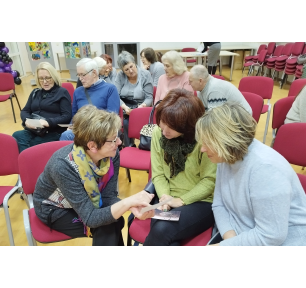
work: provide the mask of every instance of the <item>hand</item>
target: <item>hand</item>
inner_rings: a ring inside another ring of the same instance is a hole
[[[218,243],[209,245],[207,246],[220,246],[220,243]]]
[[[146,71],[147,70],[150,68],[150,65],[143,65],[143,67]]]
[[[141,208],[149,206],[149,204],[153,198],[154,196],[154,194],[151,194],[143,190],[142,191],[127,198],[125,199],[129,201],[129,207],[133,207],[144,206]]]
[[[142,108],[147,106],[145,105],[147,104],[143,103],[139,105],[138,108]]]
[[[105,71],[104,76],[107,77],[109,75],[110,71],[110,69],[108,67]]]
[[[225,232],[223,236],[223,238],[224,240],[232,238],[236,236],[237,236],[237,235],[234,230],[230,230],[226,232]]]
[[[36,127],[32,126],[29,124],[28,125],[28,121],[27,119],[25,123],[26,127],[27,127],[31,129],[38,129]]]
[[[49,125],[47,121],[42,119],[39,119],[41,125],[45,127],[49,127]]]
[[[67,128],[67,130],[72,130],[73,126],[74,125],[69,125]]]
[[[183,201],[179,198],[174,198],[168,202],[167,205],[168,206],[173,207],[171,208],[175,208],[180,207],[184,205]],[[168,195],[164,194],[164,196],[163,194],[159,201],[161,202],[166,200],[170,198],[172,196]]]
[[[140,212],[143,207],[139,206],[137,207],[132,207],[129,209],[135,216],[136,217],[140,220],[146,220],[146,219],[154,217],[155,213],[154,210],[146,211],[148,212],[142,213]]]
[[[123,111],[124,109],[126,113],[128,116],[132,110],[133,109],[131,109],[127,106],[126,105],[122,107]]]

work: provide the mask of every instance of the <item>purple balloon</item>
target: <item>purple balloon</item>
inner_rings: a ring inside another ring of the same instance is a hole
[[[0,50],[5,52],[8,53],[9,53],[9,49],[6,47],[4,47]]]
[[[0,59],[0,68],[4,67],[5,65]]]
[[[11,72],[11,67],[7,66],[4,68],[5,72]]]
[[[17,71],[13,70],[10,72],[13,77],[16,78],[17,76]]]
[[[0,73],[5,72],[4,69],[0,68]]]

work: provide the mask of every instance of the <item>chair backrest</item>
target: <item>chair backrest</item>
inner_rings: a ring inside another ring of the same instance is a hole
[[[15,88],[14,77],[9,73],[0,73],[0,92],[6,92],[4,91],[14,90]]]
[[[130,138],[134,138],[139,139],[140,137],[140,131],[144,125],[148,124],[151,111],[152,111],[152,107],[146,107],[142,108],[137,108],[132,110],[129,116],[129,122],[128,137]]]
[[[275,48],[275,52],[274,50],[273,56],[277,56],[277,57],[282,55],[282,50],[283,52],[284,45],[279,45]]]
[[[272,129],[279,129],[284,123],[287,115],[295,99],[294,97],[287,97],[285,98],[279,99],[274,105],[273,109],[272,124]]]
[[[119,112],[119,116],[121,120],[122,125],[121,132],[123,132],[123,119],[124,119],[123,114],[123,110],[120,105]]]
[[[213,77],[221,80],[225,80],[225,77],[224,77],[220,75],[210,75]]]
[[[306,84],[306,79],[304,78],[302,79],[298,79],[293,81],[290,87],[288,94],[288,96],[297,96],[302,89]]]
[[[305,45],[303,50],[302,53],[302,54],[306,54],[306,45]]]
[[[267,53],[267,50],[262,50],[259,55],[258,57],[258,61],[259,63],[263,63],[265,61]]]
[[[306,194],[306,175],[299,174],[297,173],[298,176],[302,186]]]
[[[71,103],[73,100],[73,96],[75,88],[74,87],[71,83],[65,82],[66,83],[62,83],[62,87],[68,90],[69,93],[71,97]]]
[[[156,86],[153,86],[153,104],[155,100],[155,98],[157,87]]]
[[[271,42],[268,44],[267,51],[268,56],[269,55],[273,54],[274,50],[275,50],[276,44],[275,42]]]
[[[292,48],[291,53],[293,56],[297,56],[301,55],[303,50],[305,46],[305,42],[295,42]]]
[[[180,51],[183,52],[193,52],[198,51],[194,48],[184,48]]]
[[[264,101],[262,97],[254,93],[248,92],[241,92],[252,109],[252,116],[258,124],[264,103]]]
[[[282,55],[286,55],[289,56],[291,55],[291,51],[294,44],[295,43],[289,43],[285,44],[285,45],[282,51]]]
[[[56,141],[52,142],[49,142],[41,144],[28,148],[21,152],[18,159],[19,171],[24,193],[28,195],[33,193],[35,188],[36,183],[38,178],[43,171],[47,163],[53,154],[54,152],[67,145],[73,143],[73,141]]]
[[[281,126],[278,131],[275,140],[273,147],[276,151],[282,155],[290,164],[301,166],[306,166],[306,155],[305,151],[306,143],[306,123],[290,123]]]
[[[258,49],[257,51],[257,55],[259,55],[262,50],[266,50],[267,49],[267,45],[265,44],[261,44]]]
[[[0,133],[0,151],[2,151],[1,159],[0,172],[0,176],[2,176],[14,174],[19,174],[18,161],[19,151],[17,143],[14,137],[4,134]]]
[[[263,98],[264,99],[270,99],[272,98],[274,83],[272,79],[267,77],[259,76],[249,76],[241,79],[239,85],[238,89],[242,92],[249,92],[257,94]]]

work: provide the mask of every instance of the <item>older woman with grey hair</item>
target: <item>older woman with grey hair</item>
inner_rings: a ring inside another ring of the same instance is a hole
[[[128,137],[128,133],[129,115],[132,109],[147,107],[151,106],[153,101],[153,89],[152,78],[150,72],[141,68],[137,65],[136,65],[134,57],[128,51],[123,51],[119,56],[117,61],[118,65],[121,70],[118,73],[116,78],[115,85],[117,89],[120,96],[120,105],[124,112],[124,147],[135,146],[134,139]]]
[[[254,138],[257,124],[251,115],[241,106],[234,103],[228,102],[220,106],[210,110],[199,119],[196,125],[196,140],[203,145],[201,151],[207,154],[212,163],[218,163],[213,203],[212,207],[216,223],[221,235],[219,243],[214,245],[229,246],[306,246],[306,200],[305,193],[297,175],[286,159],[277,152]]]
[[[162,57],[162,61],[165,70],[165,74],[160,76],[158,82],[154,103],[165,98],[169,91],[176,88],[185,89],[193,93],[193,88],[189,85],[189,72],[187,71],[187,67],[185,63],[182,58],[177,51],[167,51]]]

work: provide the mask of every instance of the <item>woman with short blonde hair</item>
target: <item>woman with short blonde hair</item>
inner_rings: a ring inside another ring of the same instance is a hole
[[[212,109],[199,119],[196,125],[196,140],[202,144],[201,151],[207,155],[212,163],[218,163],[213,203],[212,207],[216,223],[221,236],[218,240],[216,245],[229,246],[279,246],[306,245],[306,199],[304,191],[297,175],[285,158],[275,151],[254,138],[255,134],[256,123],[252,117],[242,106],[228,102],[220,106]]]
[[[56,85],[61,86],[61,80],[59,76],[59,75],[54,67],[48,62],[42,62],[40,63],[39,63],[36,69],[36,79],[39,87],[42,88],[41,82],[39,79],[39,75],[38,71],[42,69],[48,71],[48,72],[52,78]]]
[[[165,70],[165,74],[160,76],[158,81],[155,99],[154,103],[165,98],[169,91],[176,88],[185,89],[190,92],[194,93],[192,88],[189,84],[189,73],[187,69],[186,65],[183,59],[177,51],[167,51],[162,57],[162,61]]]

